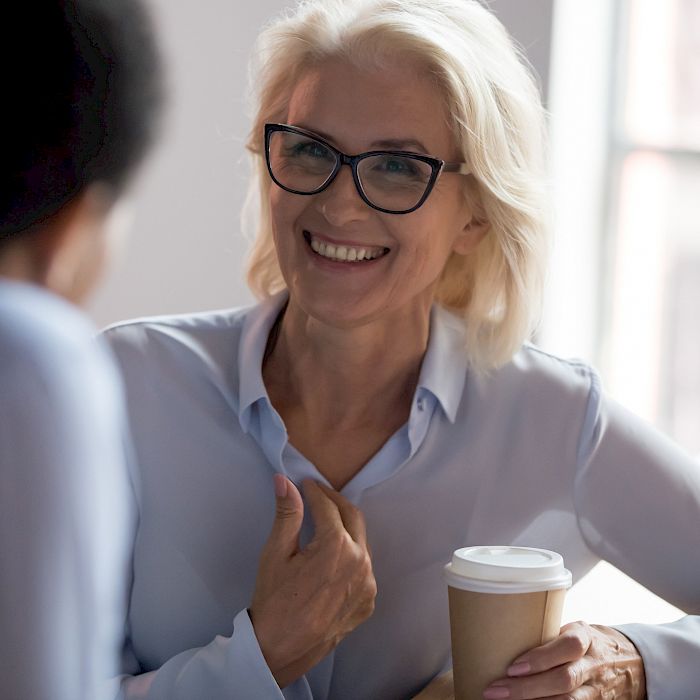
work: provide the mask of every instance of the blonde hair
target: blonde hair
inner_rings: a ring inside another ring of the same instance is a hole
[[[538,89],[529,68],[500,22],[476,0],[306,0],[271,23],[259,36],[251,73],[254,119],[247,146],[252,155],[254,172],[243,217],[244,227],[257,229],[248,267],[248,285],[260,299],[285,288],[273,240],[268,202],[271,183],[264,163],[263,124],[285,120],[292,91],[306,69],[335,57],[359,66],[380,65],[384,58],[398,55],[413,58],[428,69],[443,91],[451,130],[473,176],[465,178],[465,194],[489,230],[470,256],[451,255],[438,281],[435,300],[465,319],[468,359],[473,368],[483,372],[507,362],[531,333],[539,316],[547,247],[547,212],[544,199],[543,151],[545,119]]]

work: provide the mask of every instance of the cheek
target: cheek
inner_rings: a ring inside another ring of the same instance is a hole
[[[271,191],[269,199],[271,222],[275,239],[279,236],[288,239],[297,222],[299,217],[308,203],[302,197],[285,192],[278,187]]]
[[[454,219],[442,216],[436,211],[429,211],[419,220],[413,221],[410,226],[397,229],[396,237],[401,241],[400,247],[408,268],[408,274],[426,276],[433,278],[439,276],[452,252],[457,231]]]
[[[280,196],[277,190],[274,189],[270,191],[268,202],[269,203],[270,219],[273,229],[276,230],[280,225],[281,220],[283,220],[285,213],[285,209],[280,201]]]
[[[270,195],[269,199],[270,209],[270,220],[273,238],[275,245],[278,250],[281,243],[288,239],[288,234],[291,224],[289,214],[289,207],[284,204],[283,197],[273,190]]]

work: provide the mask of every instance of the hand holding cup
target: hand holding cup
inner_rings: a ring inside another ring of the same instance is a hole
[[[506,699],[512,689],[506,685],[497,685],[505,676],[514,659],[557,636],[566,589],[571,585],[571,573],[565,569],[562,557],[555,552],[541,549],[507,546],[472,546],[455,551],[452,560],[445,568],[448,592],[452,640],[453,671],[456,700]]]
[[[609,627],[588,624],[580,621],[564,625],[556,638],[518,657],[507,670],[508,676],[493,683],[484,691],[484,698],[495,700],[522,700],[536,698],[556,698],[565,697],[574,700],[594,700],[598,698],[626,698],[630,700],[643,700],[646,696],[644,665],[640,655],[633,643],[619,631]]]

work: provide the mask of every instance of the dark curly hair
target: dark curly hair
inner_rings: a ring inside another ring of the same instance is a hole
[[[154,139],[163,100],[161,65],[149,16],[140,0],[24,0],[9,2],[0,12],[0,90],[3,105],[0,132],[0,241],[30,229],[57,212],[90,183],[104,182],[118,194]]]

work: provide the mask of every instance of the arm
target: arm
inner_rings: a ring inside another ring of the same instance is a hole
[[[251,623],[248,611],[244,609],[238,612],[233,620],[233,629],[230,637],[218,636],[208,645],[183,651],[170,659],[158,669],[144,673],[139,662],[130,637],[128,621],[122,619],[122,629],[126,631],[120,666],[121,674],[109,683],[108,697],[118,700],[189,700],[206,695],[207,700],[217,700],[221,698],[249,698],[297,700],[312,700],[311,692],[306,678],[301,678],[281,691],[267,665]],[[133,453],[128,463],[132,468],[132,481],[135,510],[140,510],[140,497]],[[129,579],[133,580],[133,571]]]
[[[660,625],[636,624],[615,626],[632,641],[644,660],[649,700],[681,700],[697,695],[700,680],[700,578],[700,465],[666,437],[617,404],[601,400],[598,387],[594,382],[589,403],[588,429],[582,436],[582,450],[590,455],[581,466],[576,485],[576,504],[581,530],[591,549],[657,594],[690,614],[675,623]]]
[[[617,404],[602,400],[596,376],[592,375],[589,399],[578,447],[574,497],[579,526],[590,549],[672,603],[691,613],[700,613],[700,486],[699,465],[668,439]],[[608,694],[638,700],[686,700],[697,695],[700,679],[700,618],[690,616],[670,625],[623,625],[615,628],[579,623],[564,626],[558,638],[519,657],[508,670],[510,677],[494,683],[485,696],[489,698],[525,698],[564,694],[583,700]]]
[[[304,675],[373,611],[376,588],[367,551],[364,521],[360,513],[340,495],[313,482],[305,483],[305,491],[316,526],[315,536],[304,549],[299,549],[299,532],[303,517],[303,503],[295,485],[277,475],[277,509],[273,528],[262,555],[251,608],[235,615],[233,635],[229,638],[218,637],[206,647],[188,650],[170,659],[158,671],[121,677],[122,690],[128,700],[186,700],[206,694],[207,700],[227,700],[232,697],[312,700],[311,688]],[[138,664],[132,652],[127,659],[131,673],[138,673]]]
[[[113,377],[92,350],[77,348],[57,349],[48,361],[25,356],[0,367],[0,620],[0,697],[28,700],[94,700],[105,697],[100,691],[104,679],[115,673],[119,642],[128,536],[127,486],[117,411],[119,404]]]
[[[281,691],[267,664],[258,644],[247,610],[241,610],[234,619],[232,637],[218,637],[206,646],[185,651],[170,659],[158,669],[147,673],[139,673],[140,669],[132,648],[128,642],[124,656],[124,675],[120,678],[122,698],[129,700],[190,700],[204,696],[209,700],[221,700],[233,698],[259,698],[263,700],[311,700],[312,696],[307,680],[301,677]]]
[[[672,623],[656,625],[637,624],[617,625],[618,629],[633,642],[643,658],[646,669],[647,681],[647,695],[650,700],[679,700],[693,697],[698,694],[700,686],[700,670],[697,663],[700,658],[700,615],[688,615]]]
[[[120,666],[121,674],[108,684],[108,697],[118,700],[189,700],[206,695],[207,700],[238,698],[260,698],[266,700],[313,700],[308,681],[303,676],[281,690],[267,664],[254,631],[248,610],[242,609],[233,618],[233,629],[230,637],[218,636],[208,645],[183,651],[170,659],[158,669],[144,673],[139,662],[130,637],[128,620],[122,620],[122,629],[126,631]],[[140,493],[134,453],[129,450],[132,491],[134,499],[134,511],[140,511]],[[132,540],[132,549],[135,543],[136,531]],[[129,578],[133,581],[133,569]]]

